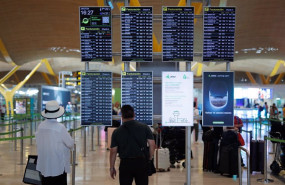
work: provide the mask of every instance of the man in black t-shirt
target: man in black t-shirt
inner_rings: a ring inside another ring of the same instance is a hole
[[[114,179],[116,175],[115,164],[117,152],[121,160],[119,170],[120,170],[119,179],[121,185],[131,185],[134,178],[137,185],[148,185],[148,175],[147,166],[148,162],[152,159],[155,147],[154,139],[152,133],[150,129],[147,125],[140,123],[134,120],[135,116],[134,109],[129,105],[125,105],[121,108],[122,120],[123,124],[113,132],[112,137],[110,151],[110,176]],[[147,146],[147,142],[149,146],[149,156],[148,159],[143,151]]]

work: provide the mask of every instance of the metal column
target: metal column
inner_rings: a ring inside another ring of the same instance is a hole
[[[186,128],[186,181],[185,185],[191,185],[191,127],[189,126],[187,127]],[[186,71],[191,71],[191,62],[186,62]]]

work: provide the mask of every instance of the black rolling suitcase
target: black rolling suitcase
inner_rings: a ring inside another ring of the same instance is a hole
[[[258,140],[251,140],[250,143],[250,172],[252,173],[254,171],[261,172],[263,175],[264,171],[264,141]]]
[[[215,140],[211,142],[204,142],[204,147],[203,164],[203,170],[206,171],[213,171],[213,172],[217,171],[217,165],[218,147],[218,141]]]
[[[226,174],[230,175],[230,176],[234,175],[238,175],[238,145],[239,147],[238,137],[236,132],[229,130],[231,131],[228,131],[224,132],[222,137],[220,149],[219,164],[219,171],[221,175]]]
[[[213,143],[211,142],[204,142],[204,147],[203,162],[203,170],[206,171],[212,171],[212,160],[213,156],[212,158],[213,152],[212,154],[213,148]]]
[[[220,153],[219,171],[222,174],[220,175],[227,174],[231,176],[234,175],[238,175],[238,145],[235,143],[230,145],[225,146],[221,146]]]

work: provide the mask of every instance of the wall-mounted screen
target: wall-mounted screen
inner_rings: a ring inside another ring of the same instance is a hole
[[[163,17],[162,38],[163,36],[163,62],[176,61],[193,61],[193,52],[194,30],[194,7],[163,7],[162,13]]]
[[[235,29],[235,7],[204,7],[204,26],[203,57],[203,62],[234,62]]]
[[[111,126],[112,124],[112,72],[88,72],[82,71],[81,74],[81,125],[87,126],[92,125],[98,125]]]
[[[193,72],[162,72],[162,126],[193,126],[193,98],[194,100],[193,93]]]
[[[246,100],[242,99],[236,99],[236,107],[243,107],[244,105],[244,101]]]
[[[152,62],[153,58],[152,51],[152,33],[153,35],[152,28],[152,7],[121,7],[121,28],[122,60],[124,62]]]
[[[122,105],[130,105],[134,107],[136,118],[139,122],[149,125],[153,125],[153,83],[152,72],[122,72],[121,77],[121,86],[122,90],[121,99]]]
[[[18,98],[14,99],[15,101],[15,113],[18,114],[27,114],[27,99],[23,98]]]
[[[56,100],[59,104],[65,108],[66,108],[66,106],[71,100],[71,95],[70,90],[63,88],[59,87],[47,86],[42,86],[41,88],[42,96],[42,109],[40,110],[44,110],[47,102],[52,100]]]
[[[80,19],[80,24],[81,52],[81,60],[84,62],[94,61],[101,62],[108,61],[112,61],[112,32],[111,11],[111,7],[80,7],[79,11]]]
[[[235,93],[235,99],[247,98],[252,99],[272,99],[273,97],[273,89],[271,88],[248,88],[244,87],[244,88],[239,87],[234,89]]]

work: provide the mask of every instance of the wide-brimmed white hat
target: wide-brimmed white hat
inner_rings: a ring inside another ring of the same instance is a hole
[[[53,100],[52,101],[48,101],[46,104],[46,108],[41,113],[42,116],[46,118],[57,118],[61,117],[64,113],[65,111],[63,107],[58,105],[60,104],[57,101]]]

